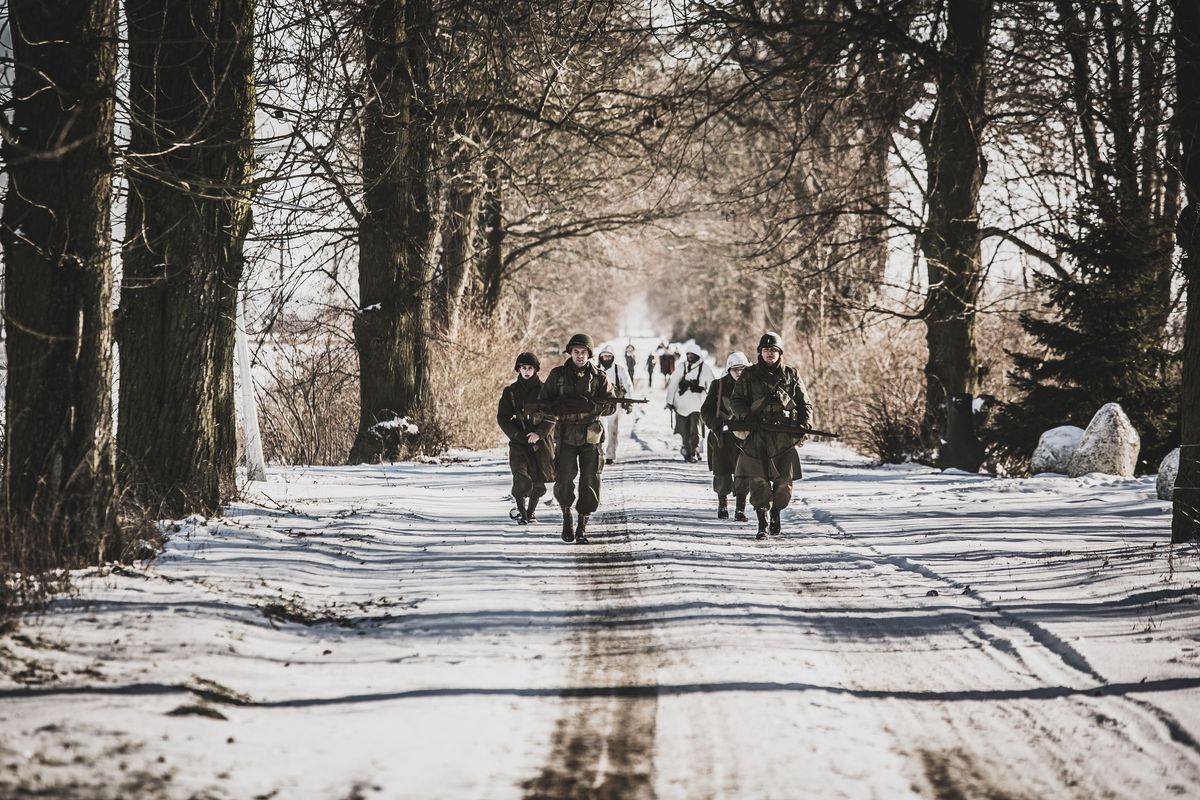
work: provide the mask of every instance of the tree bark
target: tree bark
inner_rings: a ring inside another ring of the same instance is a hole
[[[18,141],[5,140],[2,152],[8,179],[1,229],[4,254],[7,351],[5,503],[12,531],[26,530],[45,567],[68,566],[112,555],[103,552],[117,521],[112,431],[112,280],[110,219],[113,170],[112,155],[118,34],[116,5],[106,0],[10,0],[9,13],[13,44],[14,74],[11,123]]]
[[[398,416],[414,419],[422,425],[433,416],[428,388],[429,287],[438,232],[433,103],[429,72],[431,39],[436,34],[431,0],[373,0],[362,10],[367,94],[363,115],[362,169],[364,188],[364,211],[359,229],[359,313],[353,325],[360,369],[360,425],[349,459],[350,463],[377,463],[386,448],[374,425]]]
[[[232,364],[235,341],[236,298],[243,269],[243,244],[251,222],[249,206],[254,104],[253,63],[253,0],[127,0],[126,13],[129,32],[131,139],[128,203],[118,338],[121,366],[118,430],[122,475],[132,483],[140,499],[165,515],[214,514],[235,490],[236,427]]]
[[[482,175],[470,164],[466,164],[462,173],[457,170],[449,185],[442,247],[442,279],[438,286],[437,304],[439,323],[446,336],[452,339],[457,335],[471,277],[475,274],[482,195]]]
[[[947,34],[937,62],[937,95],[934,110],[922,130],[922,142],[927,164],[927,220],[920,245],[927,264],[928,292],[923,312],[927,332],[926,397],[924,432],[931,447],[936,448],[945,428],[946,400],[949,394],[974,393],[977,383],[975,329],[976,303],[982,283],[980,232],[977,204],[986,169],[982,151],[982,132],[985,124],[986,56],[994,0],[949,0]]]
[[[1187,285],[1187,302],[1181,408],[1181,444],[1179,469],[1174,490],[1172,528],[1172,542],[1179,542],[1200,539],[1200,6],[1188,0],[1174,0],[1177,97],[1177,123],[1181,141],[1180,166],[1187,202],[1177,226],[1177,241],[1183,252],[1183,268]]]
[[[493,158],[488,158],[484,167],[486,187],[482,203],[482,222],[485,240],[485,250],[480,264],[482,279],[482,295],[480,299],[480,313],[486,319],[493,318],[499,308],[502,295],[504,268],[504,243],[506,232],[504,227],[502,185],[499,163]]]

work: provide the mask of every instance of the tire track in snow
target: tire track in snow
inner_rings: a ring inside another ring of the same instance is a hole
[[[799,497],[800,502],[815,524],[833,530],[825,536],[830,541],[851,542],[874,563],[921,577],[959,591],[951,595],[968,597],[983,610],[995,616],[980,619],[960,631],[969,641],[972,634],[978,635],[994,659],[1006,655],[1025,668],[1033,667],[1002,633],[997,637],[984,630],[998,623],[1020,630],[1071,672],[1094,680],[1100,685],[1085,692],[1073,693],[1069,699],[1082,719],[1118,735],[1131,751],[1143,752],[1142,738],[1147,730],[1124,730],[1125,724],[1118,721],[1121,717],[1145,724],[1148,717],[1163,727],[1171,740],[1184,748],[1182,755],[1195,771],[1200,747],[1192,736],[1167,712],[1148,700],[1123,694],[1106,694],[1106,687],[1116,688],[1076,650],[1050,631],[969,590],[964,584],[905,557],[886,554],[875,546],[861,541],[840,526],[832,513],[811,506],[806,498]],[[1043,748],[1035,756],[1051,761],[1065,772],[1073,765],[1072,754],[1079,754],[1080,742],[1066,740],[1060,727],[1047,723],[1028,709],[1013,710],[1003,709],[1002,713],[1036,730],[1038,739],[1056,746]],[[944,720],[947,727],[964,730],[963,743],[987,736],[987,728],[970,720],[961,720],[948,715]],[[940,765],[934,774],[925,770],[930,782],[947,780],[949,764],[961,764],[965,751],[955,748],[953,758],[926,760],[926,765]],[[973,769],[963,773],[971,786],[980,773]],[[1178,791],[1183,785],[1177,784],[1167,791]],[[1111,704],[1132,712],[1123,714]],[[972,791],[964,796],[977,796]],[[1039,678],[1035,671],[1030,677]]]
[[[654,797],[654,749],[658,700],[653,657],[656,649],[651,625],[625,625],[637,616],[636,598],[640,567],[631,548],[623,480],[610,474],[605,499],[614,510],[596,514],[603,530],[591,532],[591,545],[574,545],[575,566],[588,605],[597,610],[573,636],[572,686],[589,690],[585,698],[563,698],[563,714],[556,725],[548,759],[537,776],[521,785],[528,800],[611,798],[638,800]]]
[[[866,543],[858,543],[861,547],[875,554],[880,562],[917,574],[963,593],[968,593],[981,607],[1009,625],[1024,631],[1030,638],[1059,659],[1069,668],[1090,678],[1100,684],[1095,690],[1096,696],[1104,696],[1105,687],[1113,685],[1111,681],[1092,666],[1087,659],[1067,642],[1037,623],[1013,613],[1003,606],[970,591],[969,587],[926,566],[902,556],[887,555],[874,546]],[[1123,697],[1123,699],[1155,717],[1167,730],[1172,740],[1200,755],[1200,742],[1172,715],[1160,706],[1143,698]],[[816,522],[833,527],[842,539],[856,539],[853,535],[840,526],[831,512],[812,507],[805,498],[800,499]]]

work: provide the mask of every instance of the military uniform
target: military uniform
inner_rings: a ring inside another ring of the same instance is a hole
[[[703,353],[694,342],[687,346],[685,360],[680,371],[671,377],[666,396],[666,405],[674,412],[675,432],[681,439],[681,453],[687,462],[699,461],[699,443],[700,411],[705,395],[715,378],[710,367],[702,359]]]
[[[526,413],[525,405],[538,400],[543,384],[536,374],[529,380],[518,378],[503,390],[498,406],[497,422],[509,440],[509,463],[512,474],[512,494],[520,509],[522,499],[529,498],[531,508],[536,508],[537,500],[546,493],[546,482],[553,479],[554,448],[552,439],[544,436],[535,444],[528,444],[528,434],[536,432],[543,415],[539,413]]]
[[[765,510],[770,510],[772,531],[779,532],[778,513],[790,503],[793,480],[801,478],[801,466],[796,446],[800,439],[789,434],[757,430],[752,430],[746,440],[734,474],[749,480],[750,502],[759,514],[761,530]],[[772,368],[761,359],[761,344],[759,361],[745,370],[734,388],[730,405],[734,418],[752,425],[769,424],[804,426],[809,424],[811,411],[804,385],[793,368],[779,362]]]
[[[565,363],[554,368],[547,377],[540,394],[541,403],[550,412],[538,427],[538,432],[548,436],[553,430],[556,447],[554,496],[564,514],[564,540],[587,542],[581,535],[586,526],[586,518],[598,508],[600,496],[600,483],[604,465],[603,447],[604,429],[599,417],[613,412],[617,399],[611,384],[600,367],[589,361],[579,368],[569,358]],[[580,515],[579,527],[571,536],[569,530],[572,504]],[[568,345],[567,350],[580,339],[591,352],[591,340],[587,337],[575,337]],[[577,476],[579,485],[577,499],[575,485]]]
[[[728,372],[727,366],[727,374],[711,385],[700,411],[700,416],[708,430],[707,441],[707,454],[708,466],[713,475],[713,488],[719,498],[718,515],[721,519],[727,517],[727,496],[731,493],[735,494],[737,519],[743,522],[746,499],[749,491],[749,481],[743,476],[735,476],[738,458],[741,454],[743,442],[734,432],[722,430],[726,423],[732,419],[731,399],[737,382]]]
[[[537,374],[541,364],[534,353],[522,352],[516,358],[514,369],[518,374],[517,379],[502,391],[497,410],[497,422],[509,440],[509,463],[513,478],[512,494],[517,506],[515,520],[522,524],[537,521],[535,514],[538,501],[545,493],[547,481],[553,478],[554,443],[550,436],[542,436],[538,429],[544,414],[533,406],[539,398],[543,384]],[[521,370],[524,366],[533,370],[528,378],[522,377]],[[530,443],[528,438],[531,433],[540,433],[536,443]]]

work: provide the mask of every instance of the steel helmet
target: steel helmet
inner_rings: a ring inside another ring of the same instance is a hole
[[[770,347],[774,347],[782,352],[784,348],[783,341],[778,333],[768,331],[762,335],[758,344],[757,352],[761,352],[765,348]]]
[[[743,368],[751,365],[746,354],[740,351],[735,351],[728,356],[725,367],[727,372],[734,368],[742,367]]]

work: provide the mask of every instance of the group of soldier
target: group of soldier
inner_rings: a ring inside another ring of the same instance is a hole
[[[780,512],[790,504],[793,481],[802,476],[798,450],[812,415],[805,388],[794,368],[782,364],[783,340],[771,331],[761,337],[753,365],[742,351],[729,354],[724,375],[717,380],[695,345],[687,347],[685,364],[672,377],[667,390],[667,406],[673,413],[685,461],[699,460],[700,421],[708,428],[707,455],[718,503],[717,518],[728,519],[728,495],[735,495],[735,521],[746,521],[747,500],[756,513],[758,540],[781,532]],[[521,524],[535,523],[538,503],[550,481],[563,516],[562,541],[586,545],[588,518],[599,506],[602,469],[613,462],[621,408],[627,413],[635,402],[629,373],[607,346],[593,362],[593,341],[587,334],[574,334],[566,345],[567,359],[541,380],[539,359],[528,351],[515,358],[516,380],[503,389],[496,419],[508,438],[515,520]]]

